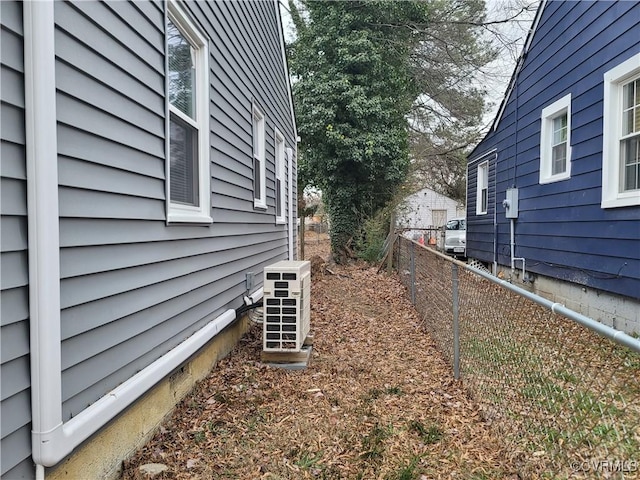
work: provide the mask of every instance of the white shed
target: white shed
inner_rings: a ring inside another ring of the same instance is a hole
[[[458,217],[465,217],[465,205],[444,195],[440,194],[429,188],[424,188],[407,197],[398,208],[396,215],[397,219],[396,223],[398,228],[413,229],[435,229],[444,226],[448,220]]]

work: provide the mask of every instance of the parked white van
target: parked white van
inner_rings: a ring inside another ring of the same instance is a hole
[[[449,220],[445,226],[445,233],[444,250],[446,254],[462,257],[466,257],[466,219],[461,217]]]

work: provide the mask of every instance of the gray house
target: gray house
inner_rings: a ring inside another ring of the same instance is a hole
[[[1,1],[1,402],[1,478],[107,478],[114,475],[123,459],[149,437],[153,429],[198,379],[203,378],[246,330],[247,322],[238,309],[261,298],[262,268],[276,261],[295,258],[296,133],[278,2],[46,1],[35,2]]]

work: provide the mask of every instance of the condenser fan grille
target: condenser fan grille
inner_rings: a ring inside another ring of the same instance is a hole
[[[263,347],[264,351],[300,351],[309,332],[310,308],[310,263],[306,261],[282,261],[265,268],[264,297],[265,310],[264,315]]]

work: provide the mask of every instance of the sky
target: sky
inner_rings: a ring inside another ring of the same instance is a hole
[[[532,25],[539,2],[538,0],[486,0],[488,19],[499,19],[508,18],[520,10],[523,5],[530,5],[529,10],[519,15],[518,19],[496,27],[501,39],[510,46],[504,48],[501,55],[493,62],[488,65],[489,74],[482,81],[488,92],[487,100],[493,104],[485,116],[485,121],[492,122],[504,96],[517,62],[527,38],[528,33]]]

